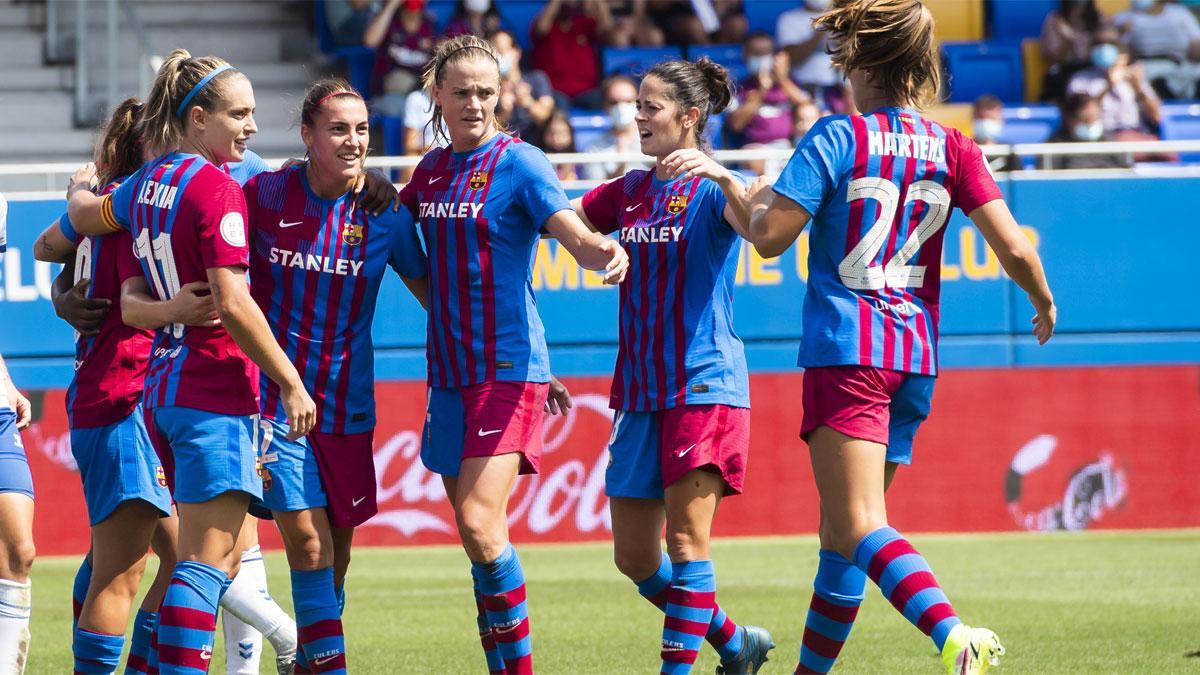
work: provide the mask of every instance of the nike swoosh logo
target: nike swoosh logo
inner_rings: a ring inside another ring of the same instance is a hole
[[[352,507],[356,507],[365,500],[365,497],[360,497],[352,500]]]
[[[285,222],[282,218],[279,222],[278,227],[282,229],[288,228],[302,224],[303,221],[289,222]]]
[[[489,436],[503,431],[502,429],[498,429],[487,431],[485,432],[481,427],[478,431],[478,437],[484,437]]]
[[[336,654],[331,656],[321,658],[317,658],[313,660],[313,665],[323,665],[332,661],[338,657],[339,655]]]
[[[678,458],[682,458],[687,455],[690,451],[696,447],[696,444],[693,444],[684,450],[678,452],[677,455]]]
[[[435,177],[431,177],[428,181],[428,185],[432,185],[436,183],[441,180],[444,176],[439,176]]]
[[[641,207],[643,203],[638,203],[637,205],[626,207],[625,211],[627,212],[631,212]]]

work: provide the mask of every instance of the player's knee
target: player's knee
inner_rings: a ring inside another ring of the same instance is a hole
[[[469,552],[475,552],[477,558],[491,559],[499,556],[507,542],[504,530],[504,514],[497,515],[493,509],[481,504],[468,502],[463,504],[456,515],[456,522],[462,542]]]
[[[36,550],[32,539],[22,538],[4,543],[4,559],[0,565],[0,578],[18,581],[23,581],[28,578],[36,556]]]
[[[304,538],[290,546],[287,555],[290,567],[298,571],[313,571],[331,567],[334,561],[332,547],[323,542],[321,537],[314,532],[311,536]]]
[[[646,579],[655,573],[661,563],[661,552],[653,551],[651,555],[646,551],[640,550],[616,548],[614,552],[614,561],[616,566],[621,573],[635,582]]]
[[[672,560],[691,560],[706,557],[708,544],[707,537],[702,533],[690,528],[668,530],[666,538],[668,553]]]

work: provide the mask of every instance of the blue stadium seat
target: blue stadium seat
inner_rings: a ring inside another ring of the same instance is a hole
[[[749,24],[749,31],[765,31],[774,35],[778,16],[784,12],[799,7],[801,3],[796,0],[751,0],[742,4]]]
[[[403,143],[404,125],[402,117],[394,116],[380,116],[372,122],[378,123],[381,128],[384,135],[384,148],[386,156],[400,156],[404,154]]]
[[[724,145],[724,129],[726,113],[723,113],[710,117],[706,130],[706,134],[713,149],[718,150],[723,149]]]
[[[1021,106],[1019,107],[1006,107],[1003,112],[1005,124],[1003,132],[997,142],[1008,144],[1023,143],[1041,143],[1046,141],[1060,125],[1060,110],[1054,106]]]
[[[315,0],[312,9],[313,13],[314,29],[320,51],[325,54],[331,54],[336,48],[336,44],[326,19],[325,6],[325,0]]]
[[[505,26],[514,32],[524,52],[528,53],[531,49],[531,31],[533,22],[545,3],[541,0],[507,0],[495,3]]]
[[[1179,115],[1164,115],[1160,128],[1160,135],[1163,140],[1200,140],[1200,115],[1186,114]],[[1200,163],[1200,153],[1182,153],[1179,158],[1182,163]]]
[[[1040,35],[1043,22],[1048,13],[1056,9],[1059,4],[1058,0],[991,0],[986,7],[990,21],[990,34],[992,38],[1017,39],[1028,37],[1036,37]]]
[[[602,53],[603,72],[607,76],[615,73],[632,74],[639,74],[659,62],[681,58],[681,51],[675,47],[629,47],[625,48],[611,47],[605,47]]]
[[[611,127],[611,122],[607,115],[584,112],[571,112],[569,118],[574,134],[576,149],[581,152],[585,150]]]
[[[442,31],[453,16],[457,3],[455,0],[429,0],[426,4],[426,11],[433,14],[438,31]]]
[[[742,55],[743,45],[739,44],[715,44],[713,45],[697,45],[688,47],[687,56],[690,60],[696,60],[704,56],[708,57],[713,61],[726,67],[735,81],[741,82],[747,75],[747,69]]]
[[[950,102],[971,102],[983,94],[993,94],[1005,102],[1016,103],[1022,102],[1024,89],[1021,47],[1019,42],[1002,41],[943,44],[944,64],[949,75]]]
[[[334,53],[335,57],[346,62],[348,81],[368,100],[372,94],[372,77],[375,61],[376,51],[366,46],[338,48]]]

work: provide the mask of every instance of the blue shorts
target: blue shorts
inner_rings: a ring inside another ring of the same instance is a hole
[[[72,451],[80,472],[91,525],[95,526],[106,519],[122,503],[129,500],[141,499],[155,507],[165,516],[171,515],[171,497],[168,490],[165,472],[151,443],[145,425],[142,407],[140,403],[129,416],[122,421],[105,426],[72,429],[70,433]]]
[[[181,503],[200,503],[208,501],[226,492],[242,491],[257,499],[262,495],[262,484],[256,470],[257,448],[257,415],[238,416],[221,414],[178,406],[154,408],[154,423],[172,455],[175,485],[174,500]]]
[[[23,443],[17,427],[17,415],[12,409],[2,409],[0,413],[0,492],[11,492],[24,494],[32,499],[34,495],[33,482]]]
[[[287,439],[289,425],[285,422],[263,417],[259,421],[259,461],[261,468],[262,502],[268,510],[275,512],[295,511],[328,506],[328,499],[321,480],[318,463],[306,436],[294,441]]]

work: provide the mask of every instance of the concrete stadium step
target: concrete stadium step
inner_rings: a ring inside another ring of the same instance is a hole
[[[26,130],[46,132],[69,127],[73,124],[72,113],[72,94],[64,91],[45,91],[34,94],[28,92],[12,93],[5,91],[0,93],[0,109],[3,113],[0,117],[0,130]]]
[[[69,90],[73,89],[73,74],[71,69],[48,66],[10,66],[6,62],[0,69],[0,97],[14,92],[35,92]]]
[[[12,68],[20,66],[42,66],[43,42],[41,33],[26,28],[12,27],[2,27],[0,31],[0,63],[6,68]]]
[[[44,21],[44,8],[33,5],[26,5],[0,4],[0,28],[29,28],[33,26],[41,26]]]
[[[182,25],[219,24],[223,27],[234,25],[265,24],[279,26],[285,23],[304,24],[304,18],[291,11],[285,3],[277,1],[211,0],[204,2],[181,2],[174,0],[170,2],[140,0],[131,3],[140,20],[148,29],[164,26],[172,27]]]

